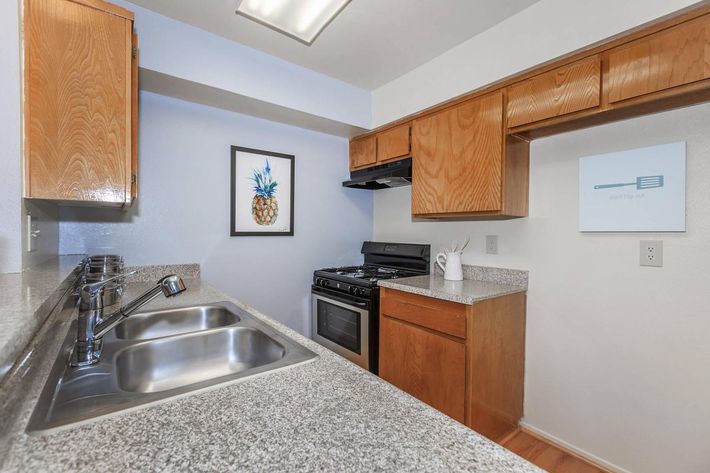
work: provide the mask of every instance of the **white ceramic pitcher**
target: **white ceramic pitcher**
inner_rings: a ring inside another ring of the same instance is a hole
[[[436,257],[436,263],[444,272],[444,279],[448,280],[457,281],[463,280],[461,257],[461,252],[449,252],[447,253],[439,253]]]

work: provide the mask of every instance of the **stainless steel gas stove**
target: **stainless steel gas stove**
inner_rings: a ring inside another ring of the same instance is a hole
[[[363,242],[362,251],[364,258],[364,265],[322,269],[314,272],[312,291],[312,339],[373,373],[377,373],[379,321],[379,289],[377,284],[379,280],[399,278],[428,274],[430,270],[430,245],[375,242]]]

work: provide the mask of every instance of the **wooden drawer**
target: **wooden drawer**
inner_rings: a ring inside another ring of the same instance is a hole
[[[405,157],[409,154],[411,149],[410,144],[410,132],[411,128],[409,123],[381,132],[377,136],[377,163],[384,162]]]
[[[388,317],[398,319],[462,339],[466,339],[466,316],[467,306],[455,303],[384,288],[381,293],[381,315]]]
[[[610,51],[608,59],[609,69],[606,82],[609,104],[705,79],[710,78],[710,15],[706,15],[646,37]]]
[[[510,128],[598,106],[600,102],[600,93],[601,71],[599,56],[594,56],[566,66],[544,73],[508,87],[508,104],[507,108],[508,124]]]
[[[372,135],[362,138],[356,139],[351,141],[349,147],[350,170],[351,170],[360,168],[375,164],[377,156],[376,153],[376,137]]]

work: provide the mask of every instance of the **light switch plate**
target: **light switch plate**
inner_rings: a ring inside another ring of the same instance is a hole
[[[26,245],[27,251],[30,252],[36,251],[37,247],[37,241],[39,237],[38,217],[28,214],[27,213],[26,236],[27,240]]]
[[[659,240],[642,240],[640,243],[640,266],[663,267],[663,241]]]
[[[486,253],[489,254],[498,254],[498,235],[487,235],[486,238]]]

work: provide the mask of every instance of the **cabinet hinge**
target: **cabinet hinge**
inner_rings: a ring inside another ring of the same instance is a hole
[[[134,46],[132,46],[131,49],[131,57],[135,59],[137,56],[137,48]]]
[[[135,184],[137,179],[137,178],[136,174],[131,174],[131,184]]]

